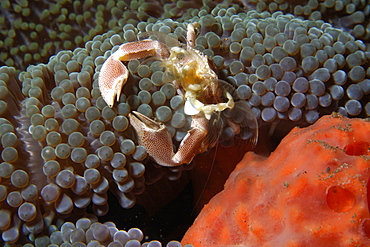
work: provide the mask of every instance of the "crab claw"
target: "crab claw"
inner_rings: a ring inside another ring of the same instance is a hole
[[[113,107],[115,97],[117,94],[117,101],[119,100],[120,94],[122,87],[126,82],[128,78],[129,74],[128,70],[120,60],[115,56],[111,55],[104,63],[100,70],[99,77],[99,87],[103,98],[109,107]]]
[[[134,129],[136,130],[139,144],[145,147],[150,157],[159,165],[171,167],[190,163],[196,154],[205,151],[203,143],[206,135],[206,130],[198,127],[191,129],[180,144],[179,149],[176,153],[174,153],[171,135],[165,125],[157,122],[138,112],[134,111],[129,116],[130,122]],[[197,124],[200,122],[196,119]],[[203,121],[201,125],[204,125]]]
[[[102,66],[99,75],[99,87],[103,98],[109,107],[113,108],[114,99],[117,95],[117,101],[119,101],[121,89],[126,82],[129,76],[129,72],[126,67],[121,61],[129,61],[135,59],[140,59],[145,58],[150,56],[154,56],[159,59],[163,59],[169,57],[169,51],[165,44],[155,40],[143,40],[141,41],[131,42],[120,45],[118,49],[114,53],[109,56]]]
[[[176,166],[181,164],[173,162],[172,157],[174,154],[172,144],[172,139],[170,134],[168,130],[165,125],[157,122],[138,112],[134,112],[129,114],[129,119],[131,124],[136,131],[139,144],[145,147],[149,155],[159,164],[165,166]]]

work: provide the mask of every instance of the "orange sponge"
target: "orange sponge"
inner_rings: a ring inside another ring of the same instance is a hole
[[[262,157],[248,152],[230,176],[225,185],[225,189],[214,197],[204,208],[193,225],[188,231],[182,240],[182,244],[192,244],[196,246],[303,246],[370,246],[370,216],[369,211],[370,189],[369,179],[370,175],[370,122],[365,120],[344,118],[339,116],[324,116],[312,126],[303,129],[295,128],[286,136],[275,151],[267,158]]]

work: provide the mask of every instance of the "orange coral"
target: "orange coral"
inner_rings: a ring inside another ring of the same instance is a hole
[[[370,188],[369,180],[370,172],[370,122],[365,120],[347,118],[335,116],[325,116],[312,126],[303,129],[295,128],[283,140],[276,150],[267,158],[248,152],[230,176],[225,185],[225,189],[213,198],[204,208],[192,226],[182,240],[182,244],[190,243],[196,246],[228,246],[232,245],[247,246],[370,246],[370,216],[369,212]]]

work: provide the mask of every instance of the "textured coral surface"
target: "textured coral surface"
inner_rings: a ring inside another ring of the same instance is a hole
[[[210,246],[216,244],[220,246],[236,245],[241,246],[370,246],[369,183],[370,149],[370,122],[365,120],[352,119],[336,116],[324,116],[315,124],[306,128],[295,128],[283,140],[275,151],[267,158],[249,152],[237,166],[225,184],[225,189],[212,199],[205,207],[183,239],[182,244],[191,243],[195,246]]]

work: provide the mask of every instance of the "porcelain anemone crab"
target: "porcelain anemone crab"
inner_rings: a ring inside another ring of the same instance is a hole
[[[215,72],[210,68],[207,56],[197,50],[194,49],[195,31],[196,24],[193,23],[188,25],[186,45],[181,44],[173,46],[157,40],[148,39],[132,42],[122,44],[117,51],[110,55],[104,63],[99,74],[99,87],[103,98],[109,107],[113,107],[115,98],[119,100],[121,89],[128,79],[129,71],[122,62],[150,57],[154,57],[162,62],[162,66],[174,77],[173,83],[185,100],[184,110],[185,114],[192,116],[191,128],[181,142],[176,153],[173,150],[173,145],[171,135],[165,125],[135,111],[129,114],[129,118],[130,122],[137,134],[139,144],[145,147],[150,157],[160,165],[172,167],[178,165],[190,163],[196,154],[204,152],[212,144],[207,137],[209,126],[209,122],[213,113],[233,108],[235,104],[233,98],[230,93],[219,87],[218,78]],[[223,102],[222,96],[228,102]]]

